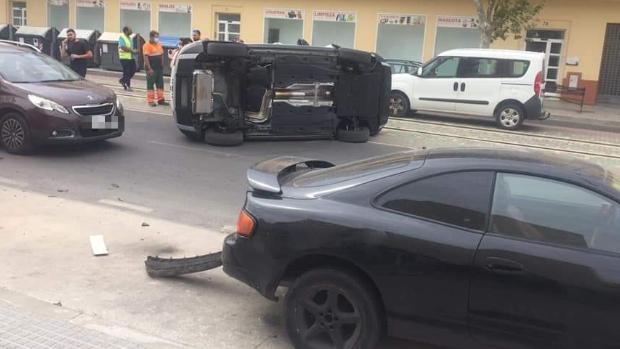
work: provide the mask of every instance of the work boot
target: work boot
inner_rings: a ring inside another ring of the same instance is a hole
[[[158,104],[163,106],[167,106],[170,104],[164,100],[160,100],[159,99]]]

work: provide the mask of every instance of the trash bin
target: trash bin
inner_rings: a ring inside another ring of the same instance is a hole
[[[16,29],[10,24],[0,24],[0,40],[13,40]]]
[[[97,30],[87,30],[75,29],[77,39],[87,40],[90,48],[93,53],[93,58],[89,62],[88,67],[93,68],[98,67],[100,63],[100,59],[99,52],[96,48],[97,39],[99,38],[100,34]],[[64,28],[58,35],[58,41],[59,45],[67,36],[67,32],[68,28]]]
[[[160,36],[160,42],[164,50],[164,71],[163,69],[164,75],[168,76],[171,74],[170,61],[168,54],[168,50],[172,50],[176,49],[178,45],[179,37],[169,36]]]
[[[122,67],[119,59],[118,48],[118,41],[122,33],[112,32],[103,32],[97,40],[97,49],[100,59],[100,68],[115,71],[122,71]],[[143,39],[139,34],[133,33],[130,38],[132,39],[134,47],[138,49],[138,52],[135,56],[138,72],[143,66],[143,59],[142,50],[144,43]]]
[[[44,53],[57,59],[60,59],[59,50],[59,46],[57,42],[58,30],[53,27],[20,26],[18,30],[15,32],[14,39],[16,41],[29,44],[39,48]]]

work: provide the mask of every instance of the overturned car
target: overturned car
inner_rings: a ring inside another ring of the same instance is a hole
[[[350,49],[275,45],[249,45],[238,43],[211,41],[204,41],[185,46],[177,58],[171,77],[173,109],[177,126],[183,134],[194,140],[202,140],[213,145],[238,145],[248,138],[333,138],[348,142],[366,142],[370,136],[377,134],[386,123],[389,113],[388,107],[391,84],[390,66],[384,64],[382,58],[374,54]]]

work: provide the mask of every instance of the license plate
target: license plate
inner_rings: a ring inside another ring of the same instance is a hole
[[[116,116],[110,116],[110,121],[106,121],[106,116],[104,115],[94,115],[96,116],[92,116],[92,121],[91,125],[92,129],[118,129],[118,117]]]

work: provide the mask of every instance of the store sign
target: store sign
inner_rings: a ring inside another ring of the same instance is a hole
[[[172,3],[159,3],[159,7],[158,5],[159,12],[176,13],[180,13],[191,14],[192,12],[192,7],[190,4]]]
[[[264,9],[264,17],[267,18],[287,19],[298,20],[303,20],[305,16],[303,10],[295,9]]]
[[[77,7],[88,8],[104,8],[105,4],[104,0],[77,0],[77,4],[76,2]]]
[[[52,6],[64,6],[68,5],[68,0],[48,0],[48,4]]]
[[[438,16],[437,26],[440,27],[461,28],[472,29],[477,29],[479,26],[479,22],[476,17],[462,16]]]
[[[356,22],[356,12],[340,11],[325,11],[319,10],[313,12],[313,19],[317,21],[345,22]]]
[[[148,2],[140,1],[133,1],[121,0],[120,3],[120,9],[123,10],[131,10],[146,11],[150,11],[152,5]]]
[[[411,15],[387,14],[379,14],[379,23],[382,24],[405,25],[425,25],[425,16]]]

